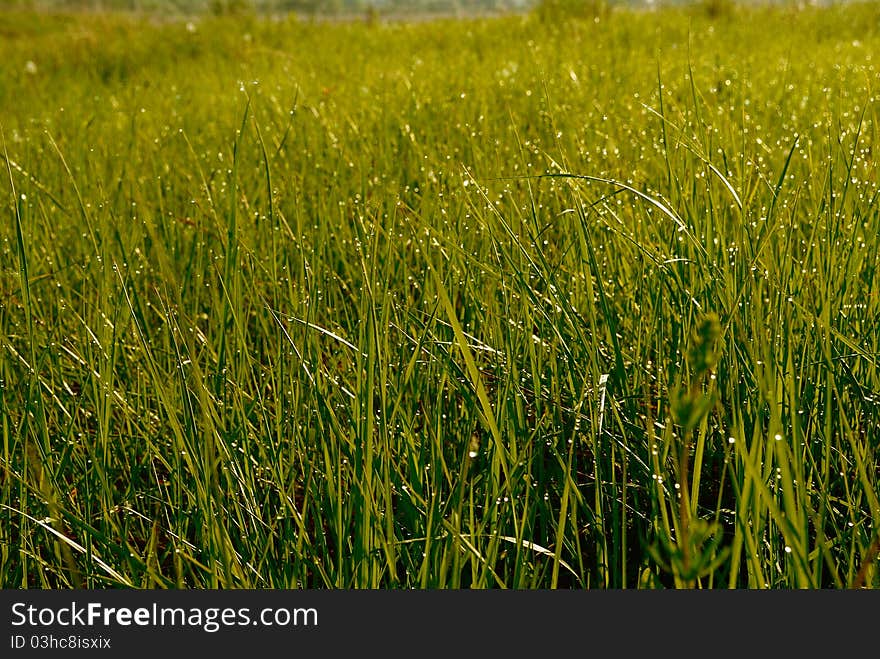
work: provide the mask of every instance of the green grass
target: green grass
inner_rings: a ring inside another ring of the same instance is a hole
[[[729,588],[877,587],[880,504],[880,219],[877,171],[880,10],[867,4],[825,9],[611,12],[583,20],[548,20],[547,11],[528,17],[404,24],[303,23],[246,17],[160,22],[144,16],[0,13],[0,119],[2,160],[0,251],[0,581],[3,587]]]

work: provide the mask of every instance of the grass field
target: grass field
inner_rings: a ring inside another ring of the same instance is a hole
[[[554,10],[498,19],[371,24],[206,16],[187,22],[117,14],[0,13],[0,208],[0,583],[3,587],[440,588],[839,588],[880,586],[880,205],[875,149],[880,143],[880,6],[868,4],[822,9],[739,9],[718,4],[659,12],[614,10],[575,21]]]

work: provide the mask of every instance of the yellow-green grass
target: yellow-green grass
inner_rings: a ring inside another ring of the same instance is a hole
[[[533,16],[406,24],[318,23],[235,17],[164,21],[148,16],[0,13],[0,120],[3,173],[0,194],[0,581],[4,587],[589,587],[801,588],[877,586],[880,413],[880,227],[877,174],[880,9],[867,4],[825,9],[611,11],[577,21],[547,10]]]

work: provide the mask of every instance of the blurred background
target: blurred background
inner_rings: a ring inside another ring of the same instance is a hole
[[[524,11],[542,4],[562,5],[572,13],[599,13],[615,6],[654,8],[665,6],[698,4],[707,0],[0,0],[0,9],[71,10],[102,11],[112,10],[187,15],[206,13],[221,14],[250,12],[282,15],[292,12],[305,15],[357,15],[369,11],[385,14],[405,13],[472,14]],[[739,0],[739,4],[784,5],[815,5],[840,4],[840,0]]]

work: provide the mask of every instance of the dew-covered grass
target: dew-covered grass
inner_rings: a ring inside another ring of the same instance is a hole
[[[376,24],[264,20],[253,16],[160,21],[148,16],[0,13],[0,213],[0,582],[4,587],[757,588],[877,587],[880,512],[880,219],[877,170],[880,9],[868,4],[825,9],[614,11],[576,21],[546,14],[493,19]]]

